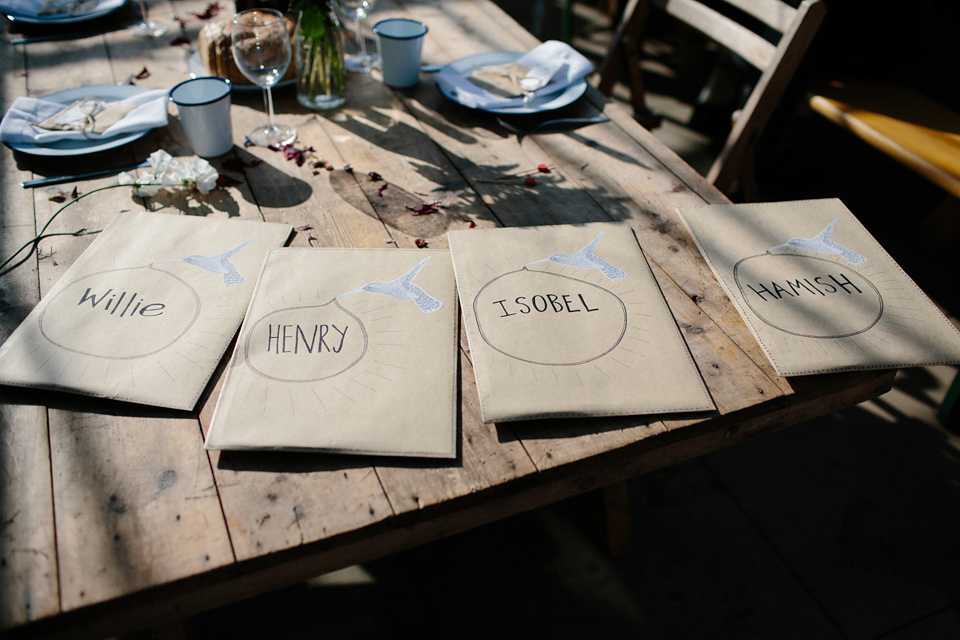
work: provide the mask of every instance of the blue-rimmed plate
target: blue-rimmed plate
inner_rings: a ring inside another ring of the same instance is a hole
[[[20,143],[7,143],[12,150],[32,155],[47,156],[68,156],[89,154],[118,147],[134,141],[146,135],[152,129],[147,129],[117,135],[109,138],[60,140],[46,144]],[[106,101],[117,101],[149,90],[145,88],[132,85],[93,85],[95,86],[78,87],[53,93],[42,97],[42,99],[66,105],[84,98],[97,98]]]
[[[531,114],[556,109],[570,104],[583,95],[588,87],[585,79],[566,86],[553,93],[539,94],[526,104],[522,106],[493,108],[477,107],[459,100],[455,91],[439,83],[437,85],[442,94],[449,99],[465,106],[499,114]],[[514,61],[526,53],[514,51],[492,51],[468,56],[450,63],[441,69],[441,72],[453,72],[463,76],[480,67],[505,64]]]
[[[45,15],[35,15],[25,14],[9,9],[6,4],[0,3],[0,10],[10,21],[31,24],[41,24],[54,25],[75,23],[95,19],[113,12],[125,5],[128,0],[99,0],[95,7],[74,14],[68,13]]]

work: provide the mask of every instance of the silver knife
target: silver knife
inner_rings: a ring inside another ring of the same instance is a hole
[[[21,183],[22,188],[30,188],[60,184],[68,182],[77,181],[112,175],[140,168],[145,168],[150,166],[149,161],[144,161],[138,164],[74,175],[56,176],[25,181]]]

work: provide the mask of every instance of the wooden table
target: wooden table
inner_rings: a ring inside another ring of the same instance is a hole
[[[708,415],[482,424],[468,348],[461,337],[459,455],[454,463],[306,454],[207,453],[201,448],[219,390],[219,371],[193,415],[51,393],[0,388],[0,529],[0,625],[11,635],[95,636],[141,628],[413,546],[616,482],[874,397],[890,388],[893,372],[854,373],[785,380],[775,373],[677,220],[674,207],[725,199],[623,110],[592,91],[564,114],[606,112],[613,121],[563,133],[516,139],[491,117],[445,101],[426,74],[416,89],[391,92],[375,76],[350,76],[347,106],[330,114],[302,111],[289,89],[276,91],[279,117],[299,128],[301,146],[310,144],[333,171],[297,165],[270,149],[239,147],[215,165],[238,182],[205,198],[166,193],[143,203],[125,190],[111,189],[82,200],[57,219],[40,253],[0,279],[0,330],[4,339],[96,236],[72,234],[101,230],[114,217],[134,209],[283,221],[299,228],[294,246],[411,247],[417,237],[443,248],[447,229],[615,220],[631,222],[719,410]],[[2,62],[4,103],[20,95],[39,96],[72,85],[118,82],[146,67],[150,75],[138,85],[165,88],[186,77],[185,47],[132,39],[121,30],[83,39],[5,46]],[[176,156],[191,155],[176,118],[168,127],[102,157],[38,158],[2,151],[2,254],[9,255],[57,210],[48,189],[24,190],[19,183],[28,178],[135,162],[161,147]],[[375,16],[410,15],[430,24],[423,62],[442,63],[485,50],[529,50],[537,40],[486,0],[380,0]],[[260,94],[234,92],[232,114],[236,140],[264,119]],[[203,0],[177,0],[177,13],[189,17],[185,33],[195,43]],[[440,215],[411,216],[403,205],[435,200],[449,204]],[[541,162],[553,168],[532,187],[502,177],[534,170]],[[106,178],[56,188],[86,192],[115,180]],[[173,25],[172,6],[156,4],[151,17]],[[369,172],[378,171],[389,185],[381,195]]]

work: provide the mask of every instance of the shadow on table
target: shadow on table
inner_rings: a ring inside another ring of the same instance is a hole
[[[344,471],[377,467],[420,469],[455,467],[459,468],[462,464],[462,454],[459,448],[456,459],[422,458],[391,456],[357,455],[319,451],[220,451],[216,467],[220,469],[234,471],[271,472],[281,474],[296,474],[329,471]],[[457,440],[460,440],[460,432],[458,428]]]
[[[669,428],[659,424],[661,420],[676,419],[678,414],[652,414],[648,415],[632,415],[601,417],[590,416],[540,419],[500,423],[496,424],[499,442],[506,442],[531,439],[561,439],[583,437],[626,430],[641,429],[649,431],[651,436],[668,432]],[[705,420],[716,415],[716,412],[691,412],[680,415],[685,420]]]

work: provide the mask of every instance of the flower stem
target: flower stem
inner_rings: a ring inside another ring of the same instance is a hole
[[[149,184],[141,185],[129,185],[113,184],[94,189],[78,196],[60,207],[43,226],[35,237],[25,243],[0,264],[0,276],[4,275],[30,257],[39,243],[45,237],[45,232],[50,225],[59,215],[63,211],[69,206],[86,197],[103,190],[122,187],[162,186]],[[30,253],[19,263],[7,271],[3,271],[17,256],[31,245],[33,247]]]

